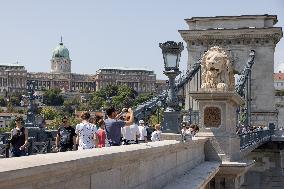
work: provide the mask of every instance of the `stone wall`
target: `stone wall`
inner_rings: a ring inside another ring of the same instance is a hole
[[[188,143],[181,143],[177,141],[169,141],[151,142],[146,144],[142,144],[107,148],[51,154],[44,154],[17,158],[17,162],[12,158],[0,160],[0,188],[12,189],[29,188],[52,189],[59,188],[61,189],[66,188],[70,189],[74,188],[78,189],[103,188],[107,189],[114,188],[118,189],[123,188],[145,188],[149,189],[154,188],[161,188],[186,171],[193,168],[204,161],[204,147],[205,139],[189,141]]]
[[[249,154],[248,158],[253,159],[257,162],[255,164],[244,176],[244,183],[241,188],[242,189],[283,189],[284,187],[284,155],[283,150],[279,150],[276,145],[271,143],[265,145],[260,148],[253,151]]]

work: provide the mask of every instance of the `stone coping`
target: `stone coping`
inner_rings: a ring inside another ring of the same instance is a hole
[[[235,92],[233,91],[222,92],[224,91],[211,90],[213,91],[198,91],[190,92],[189,95],[194,99],[199,101],[202,100],[221,100],[232,101],[236,103],[237,104],[244,104],[244,102],[245,102],[243,98]]]
[[[255,162],[254,160],[245,160],[243,161],[229,162],[223,161],[220,166],[223,167],[221,166],[231,167],[229,166],[234,167],[244,167],[253,165]]]
[[[178,151],[185,148],[194,148],[200,145],[204,145],[206,139],[200,139],[183,143],[176,141],[172,140],[168,140],[138,144],[100,148],[91,149],[89,150],[71,151],[67,152],[55,153],[41,154],[21,157],[0,159],[0,183],[8,179],[12,179],[16,175],[8,174],[6,173],[10,172],[11,173],[16,171],[18,176],[21,175],[23,176],[32,175],[36,173],[30,169],[36,169],[40,172],[49,172],[53,170],[64,169],[69,169],[71,165],[72,167],[70,168],[76,170],[77,165],[83,163],[84,167],[88,167],[88,165],[98,164],[105,161],[112,160],[112,164],[116,163],[118,164],[124,161],[129,161],[149,156],[151,154],[155,154],[162,153],[166,151]],[[48,165],[53,165],[51,169]],[[44,167],[48,167],[48,170],[44,169]],[[23,174],[18,174],[20,170]]]
[[[194,168],[188,171],[181,177],[175,180],[171,183],[162,189],[174,189],[172,188],[181,189],[196,189],[205,188],[206,184],[216,175],[219,170],[220,162],[205,162]]]
[[[251,167],[255,165],[255,160],[241,160],[243,161],[229,162],[222,162],[220,166],[220,172],[224,175],[236,175],[238,176],[243,174],[247,172]]]

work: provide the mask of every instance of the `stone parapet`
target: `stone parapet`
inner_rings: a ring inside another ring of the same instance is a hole
[[[204,161],[205,157],[204,152],[204,144],[207,139],[201,139],[183,143],[176,141],[167,141],[151,142],[142,144],[96,149],[80,151],[72,151],[63,153],[49,154],[45,154],[16,158],[1,159],[0,164],[0,188],[12,189],[29,188],[50,188],[48,189],[66,188],[70,189],[75,188],[85,189],[94,188],[114,188],[118,189],[123,188],[161,188],[170,182],[176,177],[193,168]]]

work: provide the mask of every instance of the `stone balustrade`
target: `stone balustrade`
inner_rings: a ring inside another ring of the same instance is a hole
[[[204,150],[204,144],[208,139],[201,139],[183,143],[168,140],[143,144],[96,149],[80,151],[73,151],[61,153],[42,154],[17,158],[16,162],[14,158],[1,159],[0,164],[0,188],[11,189],[46,188],[50,189],[77,188],[83,189],[88,188],[103,188],[107,189],[114,188],[118,189],[123,188],[145,188],[149,189],[154,188],[162,188],[185,172],[204,162],[205,157]]]

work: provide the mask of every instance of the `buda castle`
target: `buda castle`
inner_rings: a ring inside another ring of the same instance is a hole
[[[66,48],[61,39],[61,42],[54,49],[52,53],[51,64],[51,72],[28,72],[23,65],[15,64],[0,64],[0,94],[3,95],[14,92],[25,92],[26,88],[27,82],[32,81],[35,83],[35,90],[40,91],[55,88],[59,89],[63,92],[93,92],[108,85],[126,85],[132,88],[139,93],[153,92],[158,88],[165,88],[160,85],[166,85],[166,82],[162,83],[156,82],[156,75],[153,70],[122,68],[106,68],[100,69],[93,74],[80,74],[71,72],[71,60],[69,54],[69,50]]]

